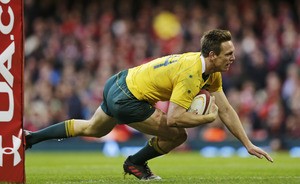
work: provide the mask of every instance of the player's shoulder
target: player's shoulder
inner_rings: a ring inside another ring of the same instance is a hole
[[[183,58],[196,59],[200,59],[201,52],[185,52],[187,53],[182,53],[181,56]]]

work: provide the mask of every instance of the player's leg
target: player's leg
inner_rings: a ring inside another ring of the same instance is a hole
[[[102,110],[101,105],[96,111],[93,116],[90,120],[77,120],[75,125],[75,122],[74,125],[74,136],[81,136],[100,137],[104,136],[107,134],[116,126],[117,120],[109,116]]]
[[[54,139],[59,139],[77,136],[84,136],[101,137],[105,135],[111,131],[116,124],[116,120],[112,116],[109,110],[108,105],[114,99],[112,95],[111,98],[107,99],[108,94],[110,94],[110,89],[114,90],[115,82],[117,78],[117,75],[113,75],[107,82],[104,88],[103,97],[103,101],[100,107],[96,111],[91,119],[87,120],[83,120],[75,119],[65,121],[48,127],[43,129],[36,132],[31,132],[25,136],[26,140],[26,149],[37,143],[45,140]]]
[[[77,119],[68,120],[50,126],[35,132],[30,132],[25,136],[26,140],[26,148],[30,148],[33,145],[42,141],[53,139],[60,139],[72,137],[77,136],[82,136],[101,137],[105,135],[111,131],[116,124],[116,121],[111,117],[107,115],[103,111],[100,106],[94,114],[91,119],[87,120],[83,120]]]
[[[157,156],[168,153],[169,152],[180,145],[185,142],[187,138],[187,134],[185,129],[183,128],[169,127],[167,124],[167,118],[165,113],[158,109],[155,110],[155,111],[149,118],[142,122],[138,123],[132,123],[128,125],[132,127],[139,131],[150,135],[156,136],[149,140],[149,143],[139,152],[142,152],[144,148],[146,150],[150,147],[157,152]],[[138,153],[131,157],[136,160],[135,161],[139,163],[143,163],[148,160],[151,159],[151,155],[146,156],[141,153],[141,155],[138,151]]]
[[[146,134],[155,135],[140,151],[135,154],[128,157],[124,163],[123,166],[125,174],[132,174],[138,178],[142,180],[152,180],[161,179],[160,177],[153,174],[147,164],[147,161],[151,159],[167,153],[175,148],[185,142],[187,138],[187,134],[185,129],[181,128],[171,127],[167,126],[167,119],[165,114],[161,110],[156,109],[152,115],[148,118],[142,122],[137,123],[133,123],[127,124],[130,126]]]

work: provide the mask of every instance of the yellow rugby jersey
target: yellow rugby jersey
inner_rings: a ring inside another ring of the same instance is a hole
[[[188,109],[194,97],[199,93],[200,89],[205,88],[210,92],[221,91],[222,89],[222,78],[220,72],[210,74],[209,78],[205,81],[202,77],[202,67],[205,66],[203,57],[201,57],[201,52],[189,52],[191,53],[177,54],[161,57],[139,66],[129,69],[126,81],[128,88],[137,99],[147,101],[151,104],[154,104],[159,101],[170,101]]]

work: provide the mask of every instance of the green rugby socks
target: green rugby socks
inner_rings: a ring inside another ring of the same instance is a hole
[[[73,120],[69,120],[55,124],[40,130],[35,132],[31,132],[29,136],[26,136],[26,144],[29,146],[31,146],[35,144],[46,140],[53,139],[61,139],[71,137],[75,136],[74,135],[74,120],[72,119]]]
[[[150,139],[146,146],[142,148],[142,149],[135,154],[129,157],[129,160],[133,163],[138,165],[142,165],[147,162],[147,161],[151,159],[162,155],[167,153],[163,153],[161,150],[159,151],[156,149],[154,148],[159,148],[158,146],[157,137],[152,137],[154,138]]]

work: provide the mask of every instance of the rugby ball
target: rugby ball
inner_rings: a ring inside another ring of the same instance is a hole
[[[211,98],[210,94],[207,90],[201,89],[203,90],[200,90],[199,94],[195,96],[193,100],[189,109],[188,108],[188,112],[195,112],[196,114],[203,115],[208,114],[211,104]]]

